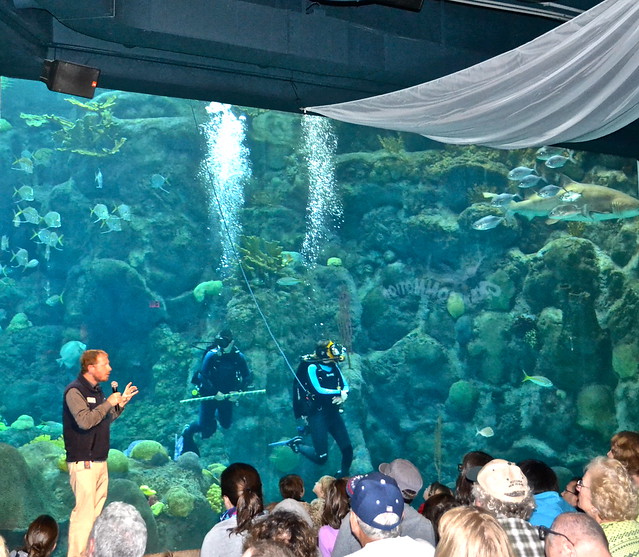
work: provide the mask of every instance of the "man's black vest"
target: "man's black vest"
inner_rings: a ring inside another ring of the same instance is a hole
[[[99,385],[93,386],[81,374],[77,379],[68,385],[64,392],[63,413],[63,428],[67,462],[94,461],[107,461],[110,442],[110,429],[111,417],[108,415],[97,425],[88,430],[81,429],[77,424],[66,403],[66,396],[68,391],[73,388],[78,389],[87,402],[90,409],[94,409],[105,401],[105,397]]]

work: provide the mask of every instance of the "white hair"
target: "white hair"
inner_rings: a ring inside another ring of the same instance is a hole
[[[94,524],[89,539],[93,541],[93,551],[90,557],[142,557],[145,553],[147,538],[147,530],[146,525],[139,512],[133,505],[121,502],[113,502],[106,506]]]

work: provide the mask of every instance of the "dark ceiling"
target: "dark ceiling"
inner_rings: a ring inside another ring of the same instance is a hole
[[[419,13],[380,5],[362,5],[360,0],[350,0],[354,7],[337,0],[330,6],[303,0],[0,0],[0,75],[38,81],[44,59],[60,59],[101,69],[100,87],[298,112],[301,107],[339,102],[375,95],[435,79],[479,62],[523,44],[598,3],[601,0],[560,0],[551,3],[534,0],[425,0]],[[576,147],[638,158],[639,126],[637,122],[614,134]]]

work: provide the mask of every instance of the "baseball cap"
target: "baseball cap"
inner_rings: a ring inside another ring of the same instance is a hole
[[[373,472],[369,474],[352,477],[347,486],[347,492],[351,498],[351,508],[358,518],[371,527],[386,531],[392,530],[400,524],[403,516],[404,508],[404,501],[400,490],[394,479],[384,474],[377,472]]]
[[[392,477],[396,482],[403,494],[407,490],[406,497],[412,499],[419,492],[423,485],[422,477],[419,471],[410,461],[403,459],[396,459],[389,463],[383,463],[379,465],[378,470],[382,473]]]
[[[473,467],[467,471],[466,476],[470,481],[477,482],[484,491],[489,495],[501,501],[512,503],[518,503],[523,501],[530,493],[529,483],[520,468],[515,464],[502,459],[494,459],[482,467]]]

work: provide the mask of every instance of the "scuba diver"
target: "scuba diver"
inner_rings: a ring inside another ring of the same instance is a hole
[[[199,368],[195,373],[191,381],[195,385],[194,394],[204,397],[209,396],[215,396],[213,400],[205,400],[200,403],[199,416],[198,420],[186,426],[180,436],[176,439],[175,454],[176,460],[182,453],[190,451],[199,455],[199,450],[194,440],[194,434],[200,432],[203,440],[210,437],[216,432],[218,421],[222,428],[227,429],[231,426],[233,405],[237,398],[237,393],[249,389],[252,378],[245,357],[236,346],[231,331],[227,329],[221,331],[206,350]]]
[[[308,427],[300,429],[311,434],[313,447],[303,444],[303,438],[298,436],[285,442],[294,452],[299,453],[317,464],[324,464],[328,459],[328,433],[332,436],[342,452],[341,468],[334,476],[339,477],[348,476],[353,457],[353,450],[347,430],[342,417],[342,406],[348,397],[349,386],[338,365],[344,358],[345,349],[329,340],[322,339],[316,344],[315,353],[303,356],[297,370],[293,388],[293,408],[295,417],[304,419]]]

